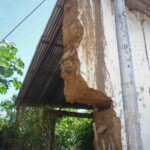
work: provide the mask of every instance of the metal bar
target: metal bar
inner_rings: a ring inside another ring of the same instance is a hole
[[[123,105],[124,109],[125,126],[126,130],[127,148],[129,150],[142,150],[142,145],[140,129],[139,112],[138,107],[138,103],[134,78],[133,68],[132,64],[131,51],[129,37],[128,32],[126,15],[125,8],[125,4],[124,0],[114,0],[115,17],[116,29],[117,41],[118,49],[118,53],[120,69],[121,80],[122,88]]]

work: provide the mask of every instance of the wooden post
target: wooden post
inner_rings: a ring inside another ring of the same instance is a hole
[[[50,150],[54,150],[55,140],[55,127],[56,121],[56,117],[52,117],[51,121],[50,122]]]

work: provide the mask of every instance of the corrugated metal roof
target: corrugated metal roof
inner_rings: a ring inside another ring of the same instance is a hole
[[[58,0],[55,6],[51,16],[48,22],[44,32],[38,44],[33,58],[23,83],[23,85],[21,89],[17,98],[16,103],[17,104],[19,105],[24,104],[28,106],[42,106],[46,105],[58,107],[62,107],[83,108],[91,108],[90,106],[74,103],[67,103],[65,99],[63,91],[64,85],[63,80],[60,75],[60,68],[59,63],[63,53],[62,30],[63,7],[65,0]],[[143,5],[137,5],[136,0],[126,0],[127,4],[129,8],[133,8],[139,10],[139,8],[144,8],[140,6],[145,6],[143,2],[148,2],[148,0],[144,0],[140,1]],[[149,12],[149,8],[147,8],[148,10],[145,9],[148,14]],[[135,2],[133,3],[130,2]]]
[[[83,105],[84,104],[71,103],[67,103],[63,92],[64,86],[63,80],[60,75],[60,60],[63,54],[63,50],[62,33],[62,27],[63,9],[64,1],[66,0],[58,0],[55,6],[51,16],[48,22],[44,32],[39,42],[29,68],[18,96],[16,102],[17,105],[21,105],[24,104],[28,106],[42,106],[47,105],[57,107],[61,107],[82,108],[91,108],[91,106]]]

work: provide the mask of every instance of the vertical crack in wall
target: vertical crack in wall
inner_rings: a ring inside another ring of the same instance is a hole
[[[78,55],[77,50],[83,37],[84,32],[83,27],[78,18],[79,13],[78,10],[78,4],[76,0],[68,0],[67,2],[66,0],[66,5],[64,6],[64,10],[63,31],[63,36],[64,50],[64,54],[61,60],[61,75],[64,80],[65,87],[64,88],[64,93],[67,101],[70,102],[77,102],[85,104],[96,105],[111,105],[111,99],[102,92],[99,91],[89,87],[87,83],[82,76],[80,70],[80,61]]]

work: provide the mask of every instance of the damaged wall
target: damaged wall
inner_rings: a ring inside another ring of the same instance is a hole
[[[149,113],[150,109],[150,18],[145,15],[139,14],[141,13],[135,12],[133,13],[128,11],[128,20],[129,30],[131,45],[132,52],[133,58],[133,64],[135,76],[136,85],[136,89],[138,98],[139,109],[140,117],[141,129],[142,139],[144,150],[147,150],[147,147],[150,147],[150,121]]]
[[[107,97],[102,91],[95,90],[90,84],[93,77],[93,73],[95,69],[93,65],[94,62],[91,60],[94,60],[96,48],[93,46],[96,44],[96,40],[95,33],[94,35],[95,30],[94,22],[91,20],[92,18],[89,13],[89,7],[83,11],[82,10],[82,15],[80,10],[78,12],[79,5],[80,3],[82,8],[86,5],[81,4],[83,1],[78,2],[75,0],[68,0],[65,5],[64,8],[63,32],[64,54],[61,60],[61,75],[64,80],[65,87],[64,88],[64,93],[66,98],[68,102],[77,102],[91,105],[95,106],[102,105],[111,105],[111,98]],[[86,68],[87,67],[85,72],[82,71],[82,68],[84,68],[84,64]],[[86,75],[84,76],[81,74],[85,73]],[[92,75],[90,78],[88,75]],[[93,28],[94,30],[89,30]],[[93,71],[91,69],[93,68]],[[88,2],[90,1],[85,1]],[[88,78],[83,78],[86,77]]]
[[[95,138],[94,142],[94,146],[96,150],[122,150],[121,135],[121,125],[120,120],[117,116],[116,118],[116,112],[112,109],[106,109],[102,111],[95,111],[94,114],[94,121],[93,126]]]
[[[150,120],[149,114],[150,106],[150,70],[150,63],[149,65],[150,57],[150,18],[147,16],[138,12],[134,11],[130,11],[126,7],[129,33],[130,38],[131,50],[133,62],[133,66],[136,86],[138,100],[140,115],[141,136],[143,144],[143,150],[147,150],[147,147],[150,147],[150,126],[149,128]],[[115,108],[115,110],[117,114],[121,120],[122,128],[122,137],[123,149],[126,149],[126,145],[124,119],[123,109],[122,96],[120,78],[119,69],[119,65],[117,47],[115,27],[114,9],[114,5],[112,1],[110,0],[104,0],[106,1],[101,1],[102,5],[103,18],[104,28],[104,33],[106,41],[106,45],[104,50],[105,56],[105,62],[108,73],[106,74],[105,89],[108,96],[112,97]]]
[[[109,105],[113,102],[107,95],[105,87],[105,82],[107,79],[107,70],[104,57],[105,57],[104,51],[106,44],[104,33],[104,29],[102,19],[101,6],[100,1],[90,0],[81,0],[83,1],[75,0],[67,0],[64,9],[63,32],[64,54],[61,60],[61,75],[64,80],[65,87],[64,88],[64,93],[66,98],[68,102],[76,102],[93,105],[95,107],[100,106]],[[98,149],[100,147],[104,149],[108,147],[108,146],[117,150],[122,150],[121,137],[121,125],[120,120],[117,116],[113,108],[108,108],[110,109],[101,112],[99,111],[95,111],[94,116],[94,128],[96,136],[95,141],[95,148]],[[106,129],[98,134],[97,133],[103,125]]]
[[[113,147],[115,145],[116,149],[121,149],[121,142],[122,140],[123,149],[126,149],[126,141],[124,120],[122,94],[120,79],[118,55],[116,36],[114,12],[114,3],[110,0],[66,0],[63,28],[63,37],[65,50],[61,62],[62,74],[65,84],[65,95],[68,102],[77,102],[94,105],[103,104],[109,104],[113,101],[114,110],[110,109],[102,111],[95,111],[94,115],[95,145],[97,149],[100,147],[104,149],[109,145]],[[148,115],[150,108],[150,65],[149,61],[150,57],[150,18],[147,16],[136,11],[132,12],[127,9],[127,14],[133,61],[133,64],[139,107],[142,138],[144,150],[147,150],[147,147],[150,147],[150,135],[149,131],[150,118]],[[116,113],[119,118],[116,117]]]

